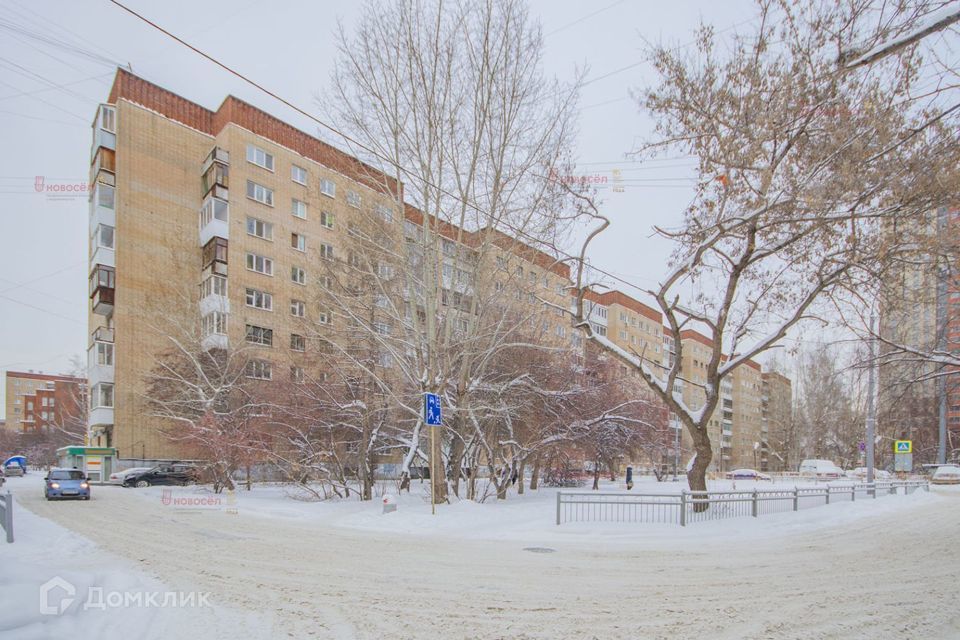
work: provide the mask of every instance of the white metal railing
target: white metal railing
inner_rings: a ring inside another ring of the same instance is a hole
[[[678,494],[662,493],[558,492],[556,500],[556,525],[566,522],[625,522],[678,524],[684,526],[691,523],[747,516],[757,517],[777,512],[794,511],[837,502],[852,502],[858,499],[879,497],[884,495],[909,494],[920,488],[929,491],[928,481],[879,481],[881,482],[747,491],[718,491],[696,492],[684,490]]]

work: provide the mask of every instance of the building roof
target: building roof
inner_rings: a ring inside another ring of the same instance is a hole
[[[662,322],[662,314],[653,308],[637,300],[618,290],[604,292],[600,296],[601,304],[608,305],[616,304],[630,309],[646,317],[659,323]]]
[[[402,196],[402,185],[393,178],[363,162],[351,155],[296,128],[232,95],[227,96],[215,112],[146,80],[124,69],[118,69],[108,99],[111,104],[122,98],[150,109],[168,118],[215,137],[229,123],[234,123],[260,136],[292,150],[373,189],[386,193],[396,194],[398,188]]]
[[[87,383],[86,378],[76,377],[57,374],[49,374],[30,372],[6,371],[7,378],[13,378],[28,379],[48,381],[58,381],[80,383]]]

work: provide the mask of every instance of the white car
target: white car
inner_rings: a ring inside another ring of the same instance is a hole
[[[148,471],[154,467],[134,467],[112,473],[111,474],[108,480],[109,484],[123,485],[125,477],[132,474],[139,474]]]
[[[954,484],[960,484],[960,465],[941,465],[935,471],[931,479],[931,484],[943,485]]]
[[[858,467],[846,472],[846,477],[865,481],[867,477],[867,467]],[[878,469],[874,469],[874,480],[884,480],[889,479],[892,477],[890,473],[884,470]]]
[[[801,462],[799,469],[800,476],[813,477],[820,479],[838,479],[844,477],[844,471],[830,460],[816,459],[808,459]]]
[[[726,478],[735,480],[739,479],[744,480],[770,481],[772,480],[771,476],[752,469],[737,469],[726,473]]]

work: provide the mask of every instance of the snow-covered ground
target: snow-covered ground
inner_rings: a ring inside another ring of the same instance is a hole
[[[554,524],[554,490],[546,489],[502,502],[442,504],[434,517],[418,483],[399,499],[399,511],[384,515],[379,502],[304,502],[284,486],[261,486],[215,505],[205,488],[137,490],[96,486],[91,502],[44,502],[36,474],[8,483],[18,498],[18,542],[0,547],[0,636],[47,638],[63,631],[98,638],[235,638],[239,636],[343,638],[804,638],[960,638],[960,611],[956,606],[957,529],[960,525],[960,490],[949,488],[765,516],[704,523],[693,526],[622,524]],[[84,611],[58,618],[36,614],[39,585],[54,575],[117,592],[208,592],[213,608],[118,608]],[[636,490],[679,491],[680,483],[641,483]],[[549,547],[553,553],[530,553],[528,547]],[[753,487],[738,480],[737,489]]]
[[[108,552],[87,538],[15,504],[15,543],[7,544],[0,539],[0,637],[23,640],[65,637],[113,638],[128,637],[133,629],[149,630],[144,634],[136,633],[135,637],[178,638],[225,633],[256,629],[267,630],[271,625],[260,616],[220,606],[210,594],[201,594],[188,584],[177,590],[143,571],[130,560]],[[22,478],[9,478],[3,489],[12,491],[20,501],[28,491],[38,496],[41,492],[42,479],[35,473]],[[72,517],[90,517],[77,509]],[[162,606],[174,600],[177,606]],[[81,508],[85,502],[70,503]]]

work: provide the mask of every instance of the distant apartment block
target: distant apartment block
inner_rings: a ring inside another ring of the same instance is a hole
[[[5,376],[6,402],[6,428],[21,433],[29,434],[51,428],[61,428],[85,417],[86,379],[76,377],[32,372],[7,371]]]

